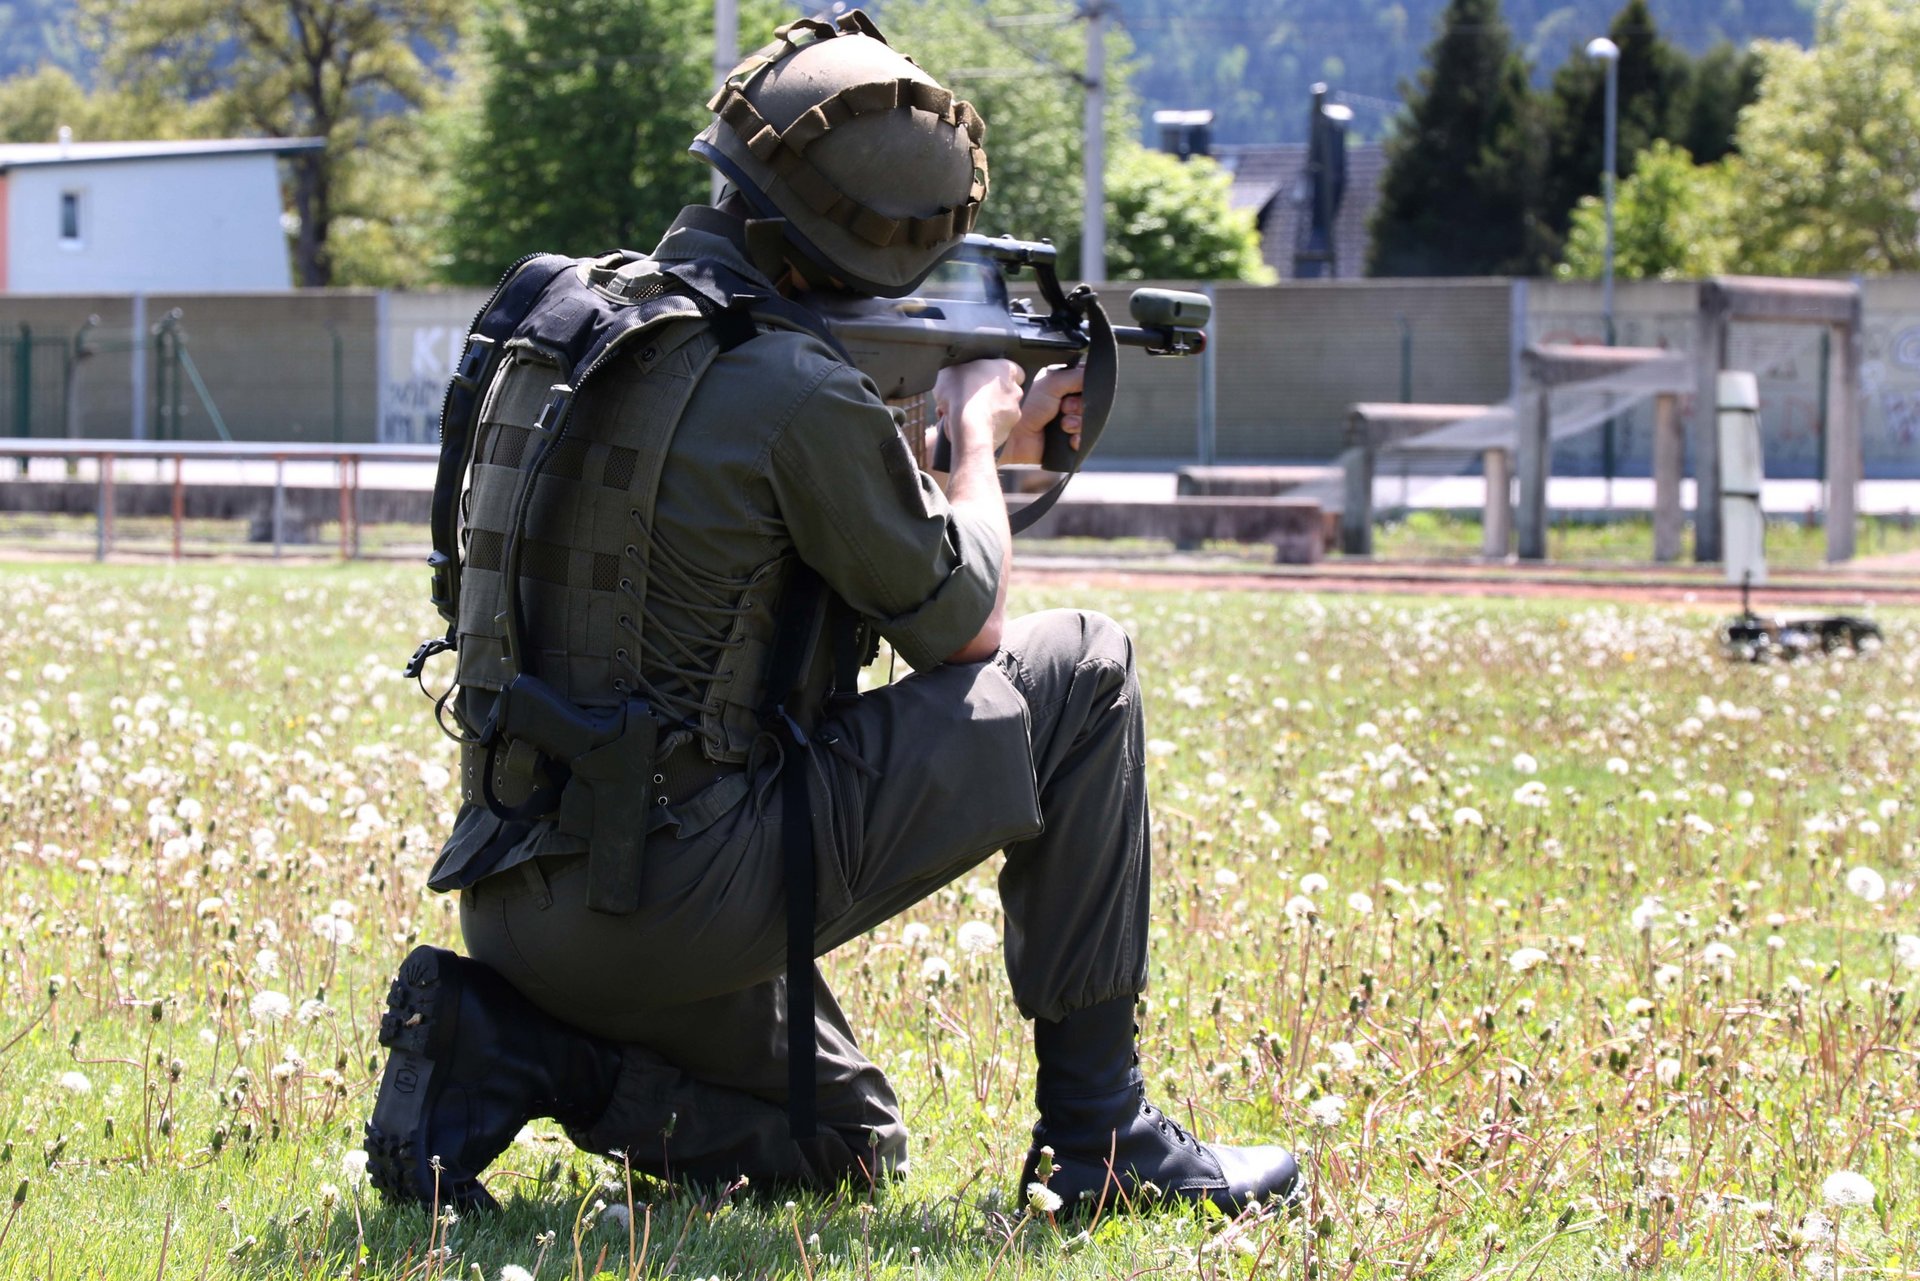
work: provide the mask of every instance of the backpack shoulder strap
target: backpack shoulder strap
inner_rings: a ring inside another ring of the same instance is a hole
[[[534,254],[520,260],[510,268],[474,318],[459,367],[450,382],[443,403],[440,427],[440,451],[430,513],[433,604],[450,627],[457,622],[459,569],[456,514],[473,443],[473,426],[482,391],[494,373],[504,341],[516,331],[555,277],[576,262],[562,255]]]

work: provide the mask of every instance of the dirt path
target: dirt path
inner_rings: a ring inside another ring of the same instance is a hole
[[[1501,567],[1370,566],[1358,572],[1341,566],[1253,571],[1231,569],[1123,568],[1102,564],[1037,561],[1017,562],[1016,581],[1050,585],[1080,584],[1104,589],[1133,590],[1316,592],[1429,596],[1539,598],[1664,602],[1733,610],[1738,608],[1738,592],[1713,577],[1667,577],[1653,570],[1644,573],[1517,570]],[[1886,582],[1795,577],[1775,582],[1753,593],[1756,610],[1816,608],[1857,609],[1881,605],[1920,605],[1920,582]]]

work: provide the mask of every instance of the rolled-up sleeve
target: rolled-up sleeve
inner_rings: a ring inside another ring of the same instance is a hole
[[[872,620],[898,653],[917,670],[935,666],[974,638],[990,614],[998,589],[1001,564],[997,533],[990,524],[951,508],[933,480],[917,468],[895,420],[870,382],[845,365],[836,365],[815,383],[776,438],[770,454],[770,479],[794,548],[853,609]]]

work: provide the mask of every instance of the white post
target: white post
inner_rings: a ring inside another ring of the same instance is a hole
[[[1508,555],[1511,547],[1513,523],[1512,478],[1512,456],[1507,449],[1496,447],[1484,451],[1483,458],[1486,491],[1483,506],[1483,533],[1482,556],[1491,560],[1502,560]]]
[[[719,88],[738,61],[738,19],[737,0],[714,0],[715,43],[713,61],[714,89]],[[716,168],[711,177],[711,199],[717,203],[726,180]]]
[[[1680,416],[1678,396],[1670,392],[1660,394],[1655,401],[1653,450],[1654,494],[1653,532],[1655,561],[1665,563],[1679,560],[1684,534],[1684,512],[1680,501],[1684,467],[1684,437]]]
[[[1828,411],[1824,444],[1825,452],[1827,561],[1835,563],[1851,560],[1856,550],[1858,511],[1858,485],[1863,471],[1859,386],[1860,342],[1859,310],[1856,303],[1855,320],[1846,326],[1833,326],[1833,347],[1828,366]]]
[[[1106,104],[1105,69],[1105,47],[1106,13],[1105,0],[1088,0],[1082,13],[1086,23],[1086,92],[1083,131],[1083,189],[1084,205],[1082,231],[1081,278],[1087,283],[1105,282],[1106,266],[1104,109]]]
[[[1738,585],[1761,585],[1767,579],[1764,549],[1764,516],[1761,504],[1764,470],[1758,419],[1759,404],[1756,377],[1747,371],[1723,371],[1718,374],[1716,427],[1720,452],[1724,571],[1729,582]]]

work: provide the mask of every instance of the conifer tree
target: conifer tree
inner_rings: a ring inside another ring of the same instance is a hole
[[[1537,217],[1544,139],[1524,60],[1515,47],[1498,0],[1449,0],[1438,35],[1427,50],[1427,67],[1416,83],[1402,87],[1407,106],[1387,144],[1388,165],[1372,226],[1368,273],[1377,276],[1481,275],[1522,273],[1539,260],[1543,244]]]
[[[1619,48],[1617,172],[1622,180],[1632,175],[1637,156],[1656,139],[1678,140],[1683,130],[1691,67],[1687,56],[1662,38],[1646,0],[1629,0],[1610,23],[1608,35]],[[1549,99],[1549,137],[1543,193],[1543,216],[1555,240],[1539,269],[1557,254],[1558,242],[1566,233],[1573,209],[1582,197],[1601,192],[1604,163],[1605,64],[1584,54],[1584,47],[1575,49],[1554,76]]]

